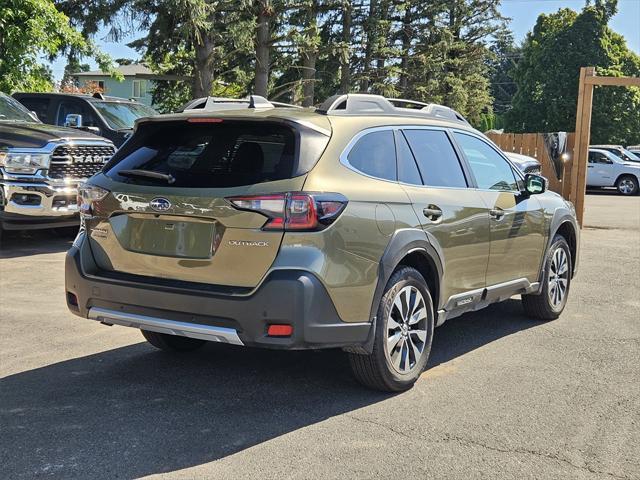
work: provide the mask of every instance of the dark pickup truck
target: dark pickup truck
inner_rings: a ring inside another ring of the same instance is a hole
[[[111,141],[81,130],[43,124],[19,102],[0,92],[0,235],[3,230],[16,230],[79,225],[76,196],[77,185],[101,169],[116,149]]]
[[[135,121],[141,117],[158,115],[154,109],[139,102],[117,97],[107,96],[97,93],[93,95],[83,94],[57,93],[21,93],[17,92],[11,95],[29,110],[35,113],[42,122],[53,125],[71,127],[91,132],[109,139],[119,148],[132,133]]]

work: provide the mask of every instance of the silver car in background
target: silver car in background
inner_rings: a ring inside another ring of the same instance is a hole
[[[540,174],[541,170],[541,164],[536,158],[525,155],[512,152],[504,152],[507,157],[524,173]]]

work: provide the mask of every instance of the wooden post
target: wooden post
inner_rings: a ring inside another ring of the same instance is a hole
[[[563,176],[562,195],[565,199],[570,199],[571,195],[572,187],[571,176],[573,168],[573,159],[570,157],[568,161],[564,162],[563,172]],[[567,138],[566,152],[570,154],[574,152],[576,136],[574,131],[573,133],[568,133]]]
[[[571,181],[572,185],[571,192],[571,199],[575,206],[579,224],[582,228],[583,223],[584,205],[584,200],[586,189],[586,178],[588,151],[590,140],[590,132],[593,94],[593,84],[586,81],[587,78],[595,75],[595,67],[581,67],[580,75],[577,107],[576,124],[576,135],[573,160],[572,164]]]
[[[576,121],[574,154],[572,160],[571,177],[570,175],[571,187],[570,200],[574,203],[579,223],[582,228],[584,212],[584,199],[586,191],[586,178],[588,155],[588,149],[590,141],[590,134],[593,92],[594,85],[627,87],[632,86],[640,87],[640,77],[596,77],[594,67],[581,67],[580,74]]]

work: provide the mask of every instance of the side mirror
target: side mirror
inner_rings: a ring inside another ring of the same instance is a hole
[[[525,174],[525,189],[528,194],[539,194],[545,192],[547,188],[547,181],[545,177],[535,174]]]
[[[64,125],[65,127],[78,128],[82,127],[82,115],[80,114],[67,114]]]

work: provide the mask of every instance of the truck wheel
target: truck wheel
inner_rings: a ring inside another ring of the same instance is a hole
[[[634,195],[638,193],[638,180],[634,176],[630,175],[624,175],[618,179],[616,185],[618,192],[624,195]]]
[[[372,354],[349,353],[349,359],[352,370],[356,379],[365,386],[378,390],[395,392],[410,389],[426,367],[430,352],[434,327],[434,310],[431,296],[425,280],[418,271],[410,267],[401,267],[391,277],[387,284],[377,312],[374,344]]]
[[[170,352],[183,352],[192,351],[201,348],[207,342],[204,340],[154,332],[145,330],[141,330],[141,333],[150,344],[159,349]]]
[[[560,235],[556,235],[547,254],[542,281],[543,282],[541,294],[522,295],[522,303],[525,313],[530,317],[541,320],[553,320],[559,317],[565,307],[570,289],[572,266],[571,252],[565,238]]]

